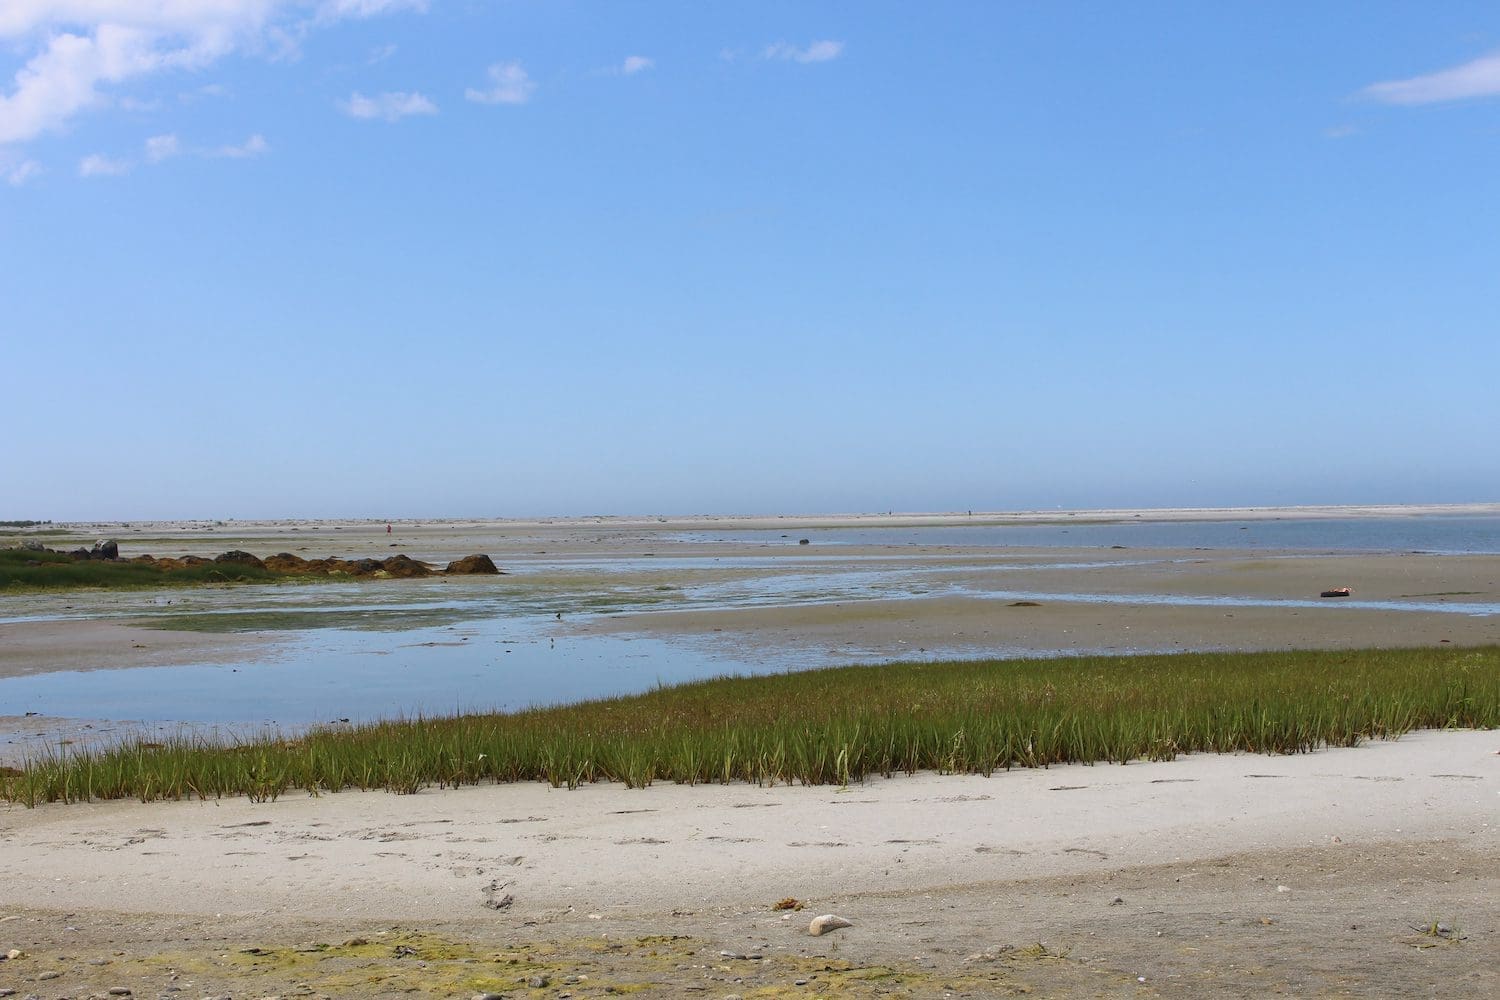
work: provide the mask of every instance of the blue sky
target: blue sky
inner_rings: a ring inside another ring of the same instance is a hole
[[[1493,4],[614,3],[341,0],[6,0],[0,7],[0,348],[6,470],[0,477],[0,518],[396,516],[919,510],[1500,500],[1500,8]]]

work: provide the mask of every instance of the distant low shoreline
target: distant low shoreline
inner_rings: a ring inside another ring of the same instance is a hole
[[[327,518],[82,520],[38,523],[35,529],[16,529],[17,535],[97,532],[121,527],[164,532],[199,532],[224,528],[239,532],[264,529],[281,530],[298,525],[367,529],[395,525],[441,525],[455,527],[492,525],[524,528],[598,526],[663,530],[687,530],[704,526],[748,528],[929,527],[933,526],[1076,523],[1116,523],[1130,521],[1314,520],[1395,517],[1464,516],[1500,516],[1500,501],[1459,504],[1321,505],[1215,507],[1040,509],[1004,511],[792,513],[782,514],[593,515],[543,517],[369,517]]]

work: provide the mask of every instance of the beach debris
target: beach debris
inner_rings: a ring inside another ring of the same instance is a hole
[[[514,903],[513,895],[505,891],[512,883],[493,880],[481,890],[484,907],[494,910],[506,910]]]
[[[772,911],[799,911],[803,909],[805,904],[793,897],[786,897],[773,904]]]
[[[852,922],[840,916],[833,914],[824,914],[813,919],[809,924],[808,933],[813,936],[820,936],[835,930],[854,926]]]
[[[801,538],[798,542],[799,545],[810,545],[810,539],[806,538]]]
[[[1321,592],[1319,597],[1326,598],[1339,598],[1352,596],[1352,588],[1345,586],[1326,589]]]

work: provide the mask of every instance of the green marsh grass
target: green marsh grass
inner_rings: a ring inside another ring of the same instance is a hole
[[[402,793],[485,782],[544,781],[559,788],[606,780],[641,788],[656,782],[849,784],[872,776],[923,771],[969,774],[1053,764],[1161,760],[1196,752],[1298,753],[1425,729],[1500,727],[1500,647],[1457,649],[1242,653],[911,663],[835,668],[760,677],[731,677],[653,690],[644,694],[512,713],[398,720],[264,737],[227,746],[185,737],[98,750],[63,747],[0,776],[0,798],[28,805],[124,798],[148,800],[240,796],[269,801],[286,794],[381,789]]]
[[[13,549],[0,549],[0,590],[48,590],[86,587],[109,588],[137,588],[225,583],[273,583],[287,581],[290,577],[250,565],[209,563],[198,566],[170,568],[126,561],[96,560],[76,560],[66,552]]]

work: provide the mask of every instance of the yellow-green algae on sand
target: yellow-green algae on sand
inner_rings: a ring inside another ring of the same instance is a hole
[[[54,982],[75,991],[124,987],[141,996],[169,989],[184,996],[224,993],[257,997],[464,997],[490,993],[511,997],[656,997],[737,995],[743,998],[842,998],[1041,995],[1073,996],[1133,992],[1130,977],[1115,970],[1090,967],[1037,945],[976,957],[971,969],[943,972],[911,961],[871,964],[773,950],[748,954],[727,954],[701,939],[683,935],[612,936],[490,945],[439,934],[394,928],[330,943],[274,945],[204,942],[186,948],[170,946],[139,955],[117,950],[111,959],[86,962],[50,950],[25,954],[2,970],[32,980],[50,970],[63,972]]]

